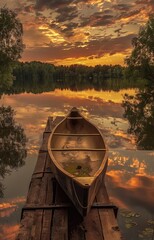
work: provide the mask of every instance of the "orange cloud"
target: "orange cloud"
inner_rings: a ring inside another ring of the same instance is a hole
[[[68,65],[77,63],[80,63],[93,66],[99,64],[122,64],[123,66],[125,56],[130,53],[132,48],[131,43],[132,38],[138,33],[139,27],[147,21],[149,14],[153,12],[153,1],[137,0],[136,1],[130,0],[130,2],[110,0],[103,1],[99,0],[79,0],[74,3],[72,0],[68,0],[67,2],[59,0],[54,1],[46,0],[47,1],[39,0],[35,2],[33,0],[25,1],[24,0],[18,1],[1,0],[0,6],[4,6],[5,4],[12,9],[15,9],[24,27],[24,42],[26,46],[22,59],[24,61],[40,61],[51,62],[55,64],[63,64]]]

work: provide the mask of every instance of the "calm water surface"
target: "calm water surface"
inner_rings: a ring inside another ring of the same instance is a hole
[[[68,90],[62,90],[56,89],[55,91],[41,94],[29,94],[25,93],[14,95],[2,95],[0,101],[0,105],[6,106],[10,105],[16,112],[16,122],[20,124],[24,129],[28,140],[27,146],[28,150],[28,154],[23,167],[14,170],[1,181],[3,188],[4,197],[0,199],[0,239],[5,240],[14,240],[19,227],[20,216],[22,206],[24,205],[31,177],[37,158],[38,151],[42,138],[42,134],[44,130],[48,116],[65,115],[74,105],[81,110],[82,114],[103,130],[104,137],[109,148],[109,164],[105,180],[110,198],[119,208],[118,219],[119,225],[125,239],[131,239],[133,240],[144,239],[148,240],[153,238],[154,211],[153,207],[154,185],[154,151],[148,151],[138,150],[135,141],[135,136],[127,133],[129,125],[128,120],[123,118],[124,110],[121,105],[124,93],[135,94],[135,90],[122,90],[118,92],[108,91],[102,91],[88,90],[79,92],[75,92]]]

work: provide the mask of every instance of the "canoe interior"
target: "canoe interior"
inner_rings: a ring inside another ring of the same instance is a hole
[[[100,133],[97,128],[90,123],[85,120],[78,112],[75,111],[70,113],[66,119],[60,123],[53,133],[50,148],[51,146],[52,153],[57,162],[59,163],[62,168],[71,174],[76,177],[84,177],[93,176],[99,169],[106,152],[105,145],[102,137]]]
[[[62,168],[71,174],[77,177],[83,177],[94,176],[95,172],[96,173],[100,166],[102,162],[102,158],[104,157],[105,151],[54,151],[53,153],[55,160],[56,158],[59,164],[60,164]]]

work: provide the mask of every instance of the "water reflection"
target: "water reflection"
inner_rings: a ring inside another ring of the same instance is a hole
[[[116,197],[126,205],[128,204],[127,209],[137,204],[138,207],[143,207],[147,209],[149,213],[154,212],[153,206],[153,202],[154,190],[152,186],[154,186],[153,167],[153,162],[149,160],[152,159],[151,152],[133,151],[131,153],[128,151],[122,151],[118,152],[113,152],[110,154],[108,172],[107,177],[108,175],[108,181],[110,186],[109,189],[111,189],[115,192],[114,197]]]
[[[41,93],[55,91],[56,89],[67,90],[67,89],[73,91],[73,92],[86,91],[90,89],[94,89],[99,92],[100,90],[105,91],[112,91],[110,90],[117,92],[123,89],[138,88],[138,87],[143,88],[146,82],[144,79],[139,81],[118,78],[112,78],[104,79],[100,78],[99,81],[97,81],[87,78],[81,79],[77,77],[68,79],[69,78],[58,78],[53,80],[51,77],[45,78],[44,81],[43,81],[35,76],[34,80],[26,73],[23,80],[22,78],[21,80],[21,76],[16,76],[16,80],[6,88],[4,88],[3,84],[0,88],[0,95],[5,94],[9,94],[7,95],[13,94],[30,93],[39,94]],[[1,82],[0,81],[0,86],[1,86]]]
[[[19,229],[19,224],[4,224],[6,225],[1,225],[0,228],[1,234],[0,232],[0,237],[3,237],[0,239],[9,240],[15,240],[16,235]],[[5,235],[5,239],[4,237]]]
[[[47,119],[49,115],[53,116],[66,115],[70,109],[74,106],[78,107],[83,114],[94,123],[103,130],[105,135],[107,139],[112,138],[112,145],[117,142],[116,146],[119,147],[119,141],[121,145],[128,145],[129,149],[132,145],[130,142],[133,140],[127,132],[128,125],[127,121],[123,117],[123,108],[121,107],[122,95],[126,92],[122,90],[116,93],[112,91],[107,92],[91,90],[80,92],[73,92],[70,90],[63,90],[57,89],[56,91],[48,93],[37,94],[26,94],[26,93],[17,95],[5,96],[1,101],[4,105],[7,104],[11,105],[16,111],[16,116],[18,120],[24,127],[26,134],[29,139],[28,144],[28,148],[31,152],[37,150],[40,144],[41,138],[41,133],[43,132]],[[129,94],[134,94],[135,90],[129,90]],[[122,134],[124,140],[122,140]],[[107,142],[111,142],[110,140]]]
[[[9,240],[15,240],[17,232],[18,232],[19,228],[19,220],[17,221],[19,215],[20,217],[21,209],[22,206],[25,201],[25,197],[17,197],[14,199],[9,200],[11,201],[4,200],[4,202],[2,203],[0,203],[0,223],[1,221],[0,228],[0,239]],[[8,221],[9,218],[9,223]]]
[[[6,174],[10,173],[11,169],[16,169],[24,165],[24,158],[25,160],[27,154],[26,151],[26,137],[24,133],[24,131],[22,127],[16,124],[14,117],[14,110],[10,107],[11,106],[7,107],[2,106],[1,108],[0,106],[0,178],[3,179],[6,175]],[[3,186],[1,182],[0,185],[0,196],[3,196]]]
[[[24,127],[26,135],[29,139],[28,144],[28,157],[25,166],[17,172],[12,171],[11,177],[5,177],[5,184],[7,188],[4,192],[6,199],[2,201],[8,203],[18,196],[26,196],[30,180],[35,164],[39,147],[42,140],[42,134],[44,130],[48,116],[65,115],[74,106],[78,107],[81,111],[83,115],[89,119],[101,129],[110,152],[108,171],[106,177],[106,181],[109,194],[114,203],[118,205],[119,207],[139,213],[142,217],[138,217],[138,228],[126,229],[125,224],[125,220],[119,216],[120,226],[123,232],[127,235],[126,239],[139,240],[138,234],[145,225],[146,227],[147,220],[151,220],[152,205],[153,203],[152,195],[153,173],[154,165],[153,161],[154,153],[149,151],[141,151],[137,150],[135,134],[127,132],[129,125],[128,119],[123,117],[125,109],[121,106],[124,94],[135,95],[136,89],[122,90],[118,92],[108,91],[108,92],[92,90],[73,92],[70,90],[64,90],[56,89],[55,91],[39,94],[30,94],[26,93],[10,95],[5,95],[1,98],[0,103],[6,106],[10,105],[16,110],[16,120]],[[2,212],[1,219],[2,223],[0,230],[1,238],[9,239],[9,232],[7,237],[5,231],[7,229],[13,232],[17,231],[17,223],[19,223],[20,213],[14,206]],[[16,184],[21,178],[25,180],[21,181],[17,189]]]
[[[153,204],[154,188],[153,189],[154,183],[154,170],[153,159],[154,153],[151,151],[141,151],[135,150],[130,151],[126,150],[118,151],[115,150],[111,152],[110,151],[108,170],[106,177],[107,188],[111,199],[120,209],[118,218],[120,226],[126,239],[140,239],[140,235],[143,235],[142,239],[152,239],[152,234],[146,235],[146,229],[151,227],[149,223],[152,221],[154,212]],[[143,234],[140,233],[143,231]]]
[[[131,133],[135,134],[136,138],[136,142],[139,149],[154,150],[154,139],[153,135],[154,123],[154,86],[148,86],[143,90],[141,90],[134,96],[126,94],[124,99],[123,106],[125,110],[125,114],[124,115],[128,120],[130,124],[130,126],[128,130],[129,133]]]
[[[14,199],[12,199],[12,200],[8,202],[9,201],[5,201],[2,203],[0,203],[0,218],[3,218],[11,216],[17,209],[19,204],[21,204],[25,202],[25,197],[18,197]]]

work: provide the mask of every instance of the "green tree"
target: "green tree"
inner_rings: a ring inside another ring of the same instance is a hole
[[[143,90],[140,90],[135,96],[125,95],[123,105],[125,111],[124,115],[128,120],[130,125],[128,131],[130,133],[134,134],[136,137],[136,143],[139,149],[150,150],[154,150],[154,139],[153,135],[154,123],[154,87],[149,86]]]
[[[133,48],[132,52],[130,56],[126,58],[126,62],[129,67],[131,73],[133,69],[134,70],[140,70],[141,75],[146,78],[152,80],[154,79],[154,15],[150,15],[149,19],[145,26],[142,26],[140,29],[137,37],[133,38],[132,42]]]
[[[24,47],[22,40],[23,30],[22,25],[17,17],[17,14],[13,11],[5,7],[4,7],[0,9],[0,87],[12,85],[11,84],[13,81],[13,77],[12,73],[15,62],[20,58]]]
[[[1,108],[0,106],[0,198],[3,194],[3,185],[1,181],[5,176],[5,175],[11,171],[11,169],[16,169],[24,165],[24,158],[25,160],[27,154],[26,147],[26,137],[24,131],[24,130],[21,126],[17,124],[14,118],[14,111],[10,106],[6,107],[2,106]]]

